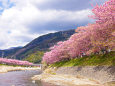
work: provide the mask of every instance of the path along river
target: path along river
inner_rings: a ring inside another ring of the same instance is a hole
[[[32,76],[40,74],[42,72],[39,70],[28,70],[24,71],[14,71],[6,73],[1,73],[0,76],[0,86],[55,86],[53,85],[39,81],[32,81],[31,78]]]

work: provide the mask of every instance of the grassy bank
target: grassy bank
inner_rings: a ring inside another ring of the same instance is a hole
[[[87,56],[80,58],[72,59],[68,61],[63,61],[55,63],[56,64],[51,64],[50,67],[65,67],[80,66],[103,66],[104,65],[111,66],[115,65],[115,51],[112,51],[112,52],[104,54],[99,54],[88,56]]]

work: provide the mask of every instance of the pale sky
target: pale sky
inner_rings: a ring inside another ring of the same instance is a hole
[[[6,49],[11,47],[24,46],[35,38],[41,35],[58,31],[73,29],[75,29],[79,26],[83,26],[93,22],[93,20],[89,18],[88,19],[88,15],[92,14],[91,11],[92,8],[91,3],[95,5],[97,3],[99,4],[103,4],[104,1],[108,1],[106,0],[0,0],[0,49]]]

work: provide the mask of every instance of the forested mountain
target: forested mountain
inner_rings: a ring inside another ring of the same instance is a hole
[[[16,59],[23,59],[27,57],[29,57],[29,55],[30,55],[37,52],[38,51],[44,51],[44,53],[47,49],[48,51],[48,48],[52,46],[57,43],[57,42],[66,40],[72,35],[76,32],[72,29],[73,30],[61,31],[54,33],[50,33],[39,37],[35,39],[25,46],[20,48],[21,47],[13,48],[15,49],[4,50],[0,50],[0,57],[4,56],[4,57]]]

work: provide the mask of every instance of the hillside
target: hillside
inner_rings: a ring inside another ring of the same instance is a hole
[[[40,63],[42,59],[41,57],[45,54],[44,53],[43,51],[37,51],[37,52],[30,54],[24,59],[22,60],[28,61],[34,63]]]
[[[9,58],[15,53],[23,47],[16,47],[14,48],[7,49],[3,50],[0,50],[0,57],[8,57]]]
[[[11,58],[22,59],[23,59],[27,57],[29,57],[29,55],[30,55],[37,52],[38,51],[44,51],[48,50],[48,48],[60,41],[63,41],[68,39],[71,35],[75,33],[75,31],[73,30],[70,30],[66,31],[61,31],[54,33],[50,33],[39,37],[35,39],[25,46],[21,48],[17,49],[13,49],[6,51],[5,49],[3,52],[4,52],[4,56],[9,58],[13,57]],[[2,51],[1,50],[0,52],[1,52],[0,55],[1,57],[2,55]]]

